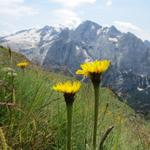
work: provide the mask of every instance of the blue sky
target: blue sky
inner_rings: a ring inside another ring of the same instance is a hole
[[[0,0],[0,36],[12,33],[23,29],[30,28],[39,28],[48,25],[56,26],[61,25],[72,27],[76,26],[80,23],[85,20],[90,20],[98,23],[101,25],[106,26],[115,25],[119,29],[124,32],[128,32],[129,31],[134,33],[138,36],[145,40],[146,39],[150,40],[150,14],[149,10],[150,6],[150,0]]]

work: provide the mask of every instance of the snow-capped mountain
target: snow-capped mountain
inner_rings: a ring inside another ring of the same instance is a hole
[[[23,54],[29,59],[33,61],[38,61],[41,65],[43,61],[48,49],[51,45],[57,38],[58,34],[59,33],[61,29],[53,28],[55,27],[46,26],[41,29],[33,29],[23,30],[2,38],[0,40],[3,46],[7,46],[11,47],[11,49],[15,50],[15,51]]]
[[[79,25],[76,29],[72,30],[68,28],[57,28],[46,26],[40,29],[34,29],[24,30],[11,35],[0,38],[0,44],[6,46],[8,45],[10,47],[14,50],[27,56],[30,60],[35,61],[39,63],[43,66],[48,69],[66,69],[73,74],[76,69],[79,68],[80,63],[91,60],[98,59],[108,59],[112,61],[112,66],[105,76],[103,84],[110,86],[120,95],[125,97],[133,107],[144,110],[150,110],[150,48],[150,41],[143,41],[131,33],[123,33],[118,30],[115,26],[107,27],[103,27],[96,23],[89,21],[85,21]],[[136,96],[141,94],[143,96]]]

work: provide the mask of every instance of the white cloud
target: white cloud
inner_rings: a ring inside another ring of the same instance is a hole
[[[77,12],[76,13],[75,8],[84,4],[93,4],[97,1],[95,0],[48,0],[51,2],[58,3],[56,4],[61,4],[60,9],[57,9],[52,12],[55,17],[55,25],[59,25],[58,24],[69,27],[75,27],[81,23],[81,18],[78,16],[79,12]]]
[[[55,2],[65,5],[63,6],[66,6],[72,8],[76,7],[82,4],[86,4],[87,3],[92,4],[96,2],[96,0],[50,0],[48,1]]]
[[[56,17],[55,20],[56,20],[56,24],[60,24],[64,26],[72,27],[76,27],[81,21],[80,17],[78,17],[78,16],[74,11],[66,9],[56,9],[58,10],[54,10],[53,12]]]
[[[15,3],[23,3],[25,1],[23,0],[0,0],[0,5],[7,5],[10,4],[8,5],[12,4],[11,5]]]
[[[24,1],[25,0],[0,0],[0,15],[4,15],[15,16],[30,15],[34,15],[38,13],[38,11],[34,9],[33,8],[26,5]]]
[[[118,27],[124,31],[124,32],[128,32],[130,30],[134,30],[138,31],[136,30],[140,31],[141,29],[137,26],[129,22],[116,21],[113,23],[116,23],[114,24],[118,26],[116,27]]]
[[[115,21],[114,20],[114,25],[120,30],[123,32],[126,32],[124,33],[129,32],[134,33],[134,34],[144,40],[150,40],[150,33],[149,33],[145,31],[141,28],[135,25],[130,22]]]
[[[106,4],[107,6],[111,6],[113,2],[111,1],[113,0],[106,0]]]
[[[18,31],[16,27],[16,24],[14,23],[8,21],[10,20],[4,19],[0,19],[0,37],[3,36],[10,35],[8,34],[15,33],[17,31]]]

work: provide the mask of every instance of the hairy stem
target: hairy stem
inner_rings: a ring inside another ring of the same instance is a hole
[[[72,114],[73,104],[69,103],[71,104],[67,104],[67,150],[71,150],[71,141],[72,127]]]
[[[93,136],[93,150],[96,150],[97,134],[97,130],[98,116],[99,101],[99,84],[93,84],[94,88],[95,99],[94,110],[94,121]]]

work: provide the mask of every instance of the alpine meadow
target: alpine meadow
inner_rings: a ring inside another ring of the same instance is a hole
[[[7,150],[8,149],[36,149],[43,150],[50,149],[55,150],[62,149],[62,150],[66,148],[67,134],[67,118],[66,105],[62,94],[54,91],[53,87],[56,83],[68,81],[68,80],[73,82],[77,80],[73,77],[69,77],[53,72],[48,72],[30,62],[23,56],[1,46],[0,51],[1,68],[0,79],[0,90],[1,88],[0,97],[1,100],[0,105],[0,121],[1,125],[0,132],[1,149]],[[141,116],[136,114],[126,103],[119,101],[118,97],[111,89],[102,87],[99,90],[99,102],[97,128],[97,132],[96,136],[97,142],[97,149],[103,149],[112,150],[116,149],[127,150],[148,150],[150,145],[150,123]],[[71,144],[72,149],[77,150],[89,150],[93,148],[92,136],[93,132],[94,98],[94,90],[91,82],[85,83],[81,82],[81,88],[75,96],[73,111],[72,125]],[[22,61],[28,62],[28,66],[22,68],[17,64]],[[72,86],[68,83],[64,89],[67,92],[67,86]],[[72,91],[68,89],[69,93]]]
[[[150,150],[150,25],[150,15],[149,11],[150,5],[150,1],[124,0],[41,0],[0,0],[0,150]]]

